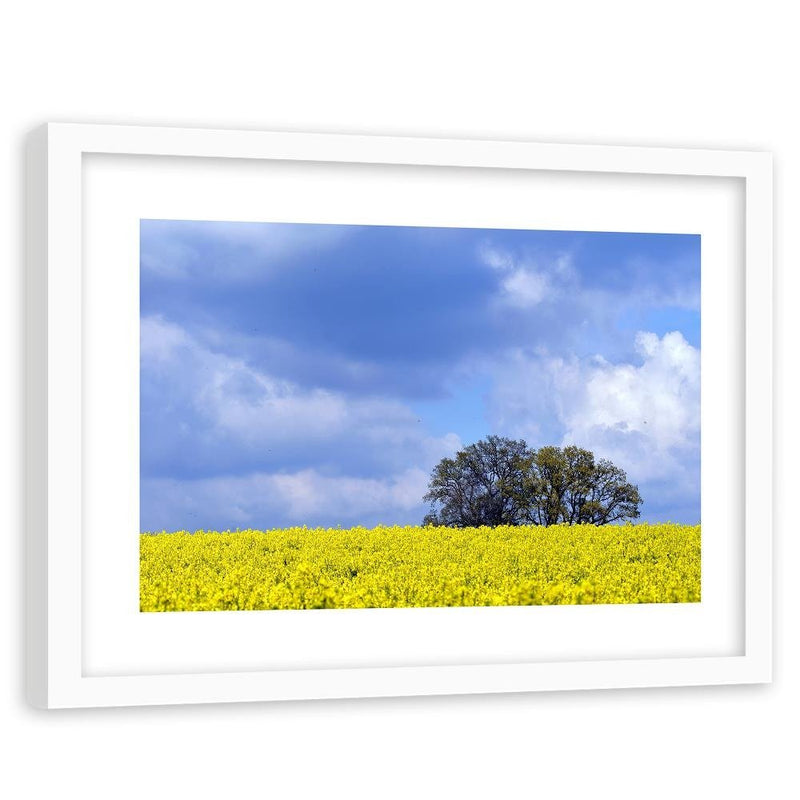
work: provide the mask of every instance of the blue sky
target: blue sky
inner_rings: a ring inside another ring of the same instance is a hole
[[[141,524],[142,530],[326,525],[418,524],[427,509],[421,501],[432,467],[442,458],[491,433],[525,439],[531,446],[577,443],[624,468],[643,496],[642,520],[700,522],[700,236],[688,235],[145,220],[141,222]]]

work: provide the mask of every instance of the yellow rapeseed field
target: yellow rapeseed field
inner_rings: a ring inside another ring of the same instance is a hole
[[[700,601],[701,527],[669,524],[605,525],[601,526],[508,526],[492,528],[390,527],[335,529],[292,528],[261,531],[257,530],[143,533],[140,538],[140,610],[159,611],[516,605],[596,603],[664,603]]]

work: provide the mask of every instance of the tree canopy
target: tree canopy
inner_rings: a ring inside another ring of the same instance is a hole
[[[637,518],[642,500],[636,486],[629,483],[625,472],[607,459],[596,459],[591,451],[574,446],[531,448],[525,442],[492,435],[459,451],[453,458],[445,458],[434,468],[424,500],[432,507],[423,523],[455,527],[533,524],[541,525],[589,523],[597,525]]]

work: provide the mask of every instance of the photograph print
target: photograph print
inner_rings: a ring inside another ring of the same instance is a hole
[[[700,235],[684,234],[528,230],[145,219],[140,222],[140,603],[141,612],[662,603],[698,603],[701,598],[700,455]]]

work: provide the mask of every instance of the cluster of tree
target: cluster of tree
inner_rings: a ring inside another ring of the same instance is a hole
[[[434,468],[424,501],[431,503],[431,510],[422,523],[456,527],[534,524],[541,525],[589,523],[597,525],[637,518],[642,500],[636,486],[629,483],[625,472],[606,459],[596,459],[592,452],[577,446],[529,448],[525,441],[496,436],[490,436],[459,451],[454,458],[445,458]]]

